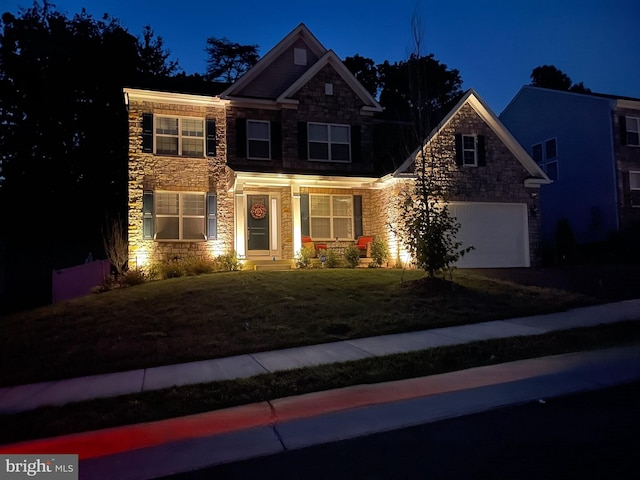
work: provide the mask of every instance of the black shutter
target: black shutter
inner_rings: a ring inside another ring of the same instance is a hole
[[[214,193],[207,193],[207,238],[213,240],[217,239],[217,195]]]
[[[363,229],[362,206],[362,195],[353,195],[354,220],[354,235],[356,239],[363,234]]]
[[[145,153],[153,153],[153,114],[147,113],[143,113],[142,118],[142,151]]]
[[[301,194],[300,197],[301,226],[301,236],[310,236],[310,229],[309,198],[309,194]]]
[[[282,128],[281,123],[276,121],[272,121],[270,126],[271,130],[271,158],[274,160],[282,160]]]
[[[298,138],[298,158],[302,160],[307,160],[308,156],[307,135],[307,122],[298,122],[298,130],[297,134]]]
[[[212,119],[206,119],[206,156],[215,156],[217,148],[216,129],[216,121]]]
[[[626,121],[626,117],[622,115],[619,118],[620,136],[620,140],[622,145],[627,145],[627,136]]]
[[[350,129],[351,133],[350,132],[351,138],[350,137],[351,145],[351,161],[356,164],[362,160],[361,155],[361,127],[358,125],[352,125]]]
[[[247,145],[246,118],[237,118],[236,121],[236,136],[237,142],[236,149],[237,147],[236,156],[239,158],[247,158]]]
[[[459,167],[463,165],[463,143],[462,134],[455,134],[455,155],[456,163]]]
[[[477,142],[476,146],[477,150],[477,162],[478,166],[486,166],[485,140],[485,137],[482,135],[477,135]]]
[[[142,209],[143,219],[143,239],[153,239],[154,234],[153,211],[153,206],[154,200],[152,191],[143,191],[143,205]]]

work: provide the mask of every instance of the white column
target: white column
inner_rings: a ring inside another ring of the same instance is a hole
[[[301,234],[300,204],[300,190],[299,186],[294,184],[291,188],[292,194],[292,217],[293,235],[293,251],[294,255],[302,249]]]
[[[245,198],[241,187],[234,193],[235,197],[235,233],[236,231],[235,240],[235,251],[240,258],[244,258],[246,255],[246,232],[245,213],[246,209],[245,202]]]

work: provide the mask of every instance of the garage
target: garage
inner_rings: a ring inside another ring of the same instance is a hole
[[[473,245],[475,249],[465,255],[456,265],[460,268],[489,268],[530,267],[530,262],[527,211],[527,204],[485,203],[449,203],[449,209],[451,214],[456,217],[461,226],[457,239],[463,242],[463,248]]]

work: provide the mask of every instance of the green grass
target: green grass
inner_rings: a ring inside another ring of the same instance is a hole
[[[419,281],[423,272],[380,269],[313,269],[292,271],[232,272],[171,279],[108,292],[4,317],[0,321],[0,386],[12,385],[206,359],[360,337],[454,325],[558,311],[592,302],[589,298],[554,290],[520,286],[465,272],[455,272],[453,289],[435,288]]]
[[[0,415],[0,444],[156,420],[192,414],[306,393],[363,384],[418,377],[522,359],[640,342],[640,330],[638,322],[624,322],[617,324],[563,331],[534,336],[499,339],[431,349],[422,351],[266,374],[250,378],[179,387],[112,398],[80,402],[58,407],[47,407],[32,411],[11,415]]]

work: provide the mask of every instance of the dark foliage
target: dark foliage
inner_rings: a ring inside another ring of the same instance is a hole
[[[532,81],[530,85],[545,88],[568,91],[579,93],[589,93],[592,91],[585,87],[583,83],[574,84],[569,76],[554,66],[548,65],[545,65],[534,68],[530,77]]]

